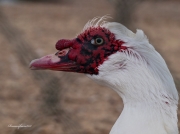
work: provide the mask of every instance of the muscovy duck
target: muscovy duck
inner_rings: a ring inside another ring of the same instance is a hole
[[[112,128],[109,134],[178,134],[177,120],[177,114],[178,94],[171,74],[164,60],[161,56],[149,42],[146,36],[142,30],[138,30],[134,33],[121,24],[114,22],[109,22],[105,21],[106,16],[99,18],[95,18],[87,23],[81,33],[75,38],[70,40],[64,39],[59,40],[56,44],[57,53],[45,56],[39,59],[33,60],[30,64],[30,69],[47,69],[61,71],[84,73],[94,80],[111,88],[117,92],[122,99],[124,104],[123,111]]]

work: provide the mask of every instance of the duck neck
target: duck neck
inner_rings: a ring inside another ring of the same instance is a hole
[[[123,110],[121,114],[114,125],[110,133],[111,134],[178,134],[177,119],[177,106],[170,99],[163,96],[164,95],[157,96],[153,96],[150,94],[147,95],[149,96],[145,96],[145,94],[141,94],[141,97],[133,98],[133,95],[129,96],[121,92],[120,95],[123,100],[124,106]]]
[[[178,94],[172,77],[163,59],[159,58],[161,64],[153,64],[159,61],[153,62],[149,61],[144,63],[140,59],[136,59],[125,57],[125,61],[122,60],[124,55],[121,53],[117,53],[112,56],[98,68],[100,73],[97,75],[89,76],[98,82],[109,87],[118,93],[122,99],[124,104],[124,108],[121,114],[112,129],[110,134],[178,134],[177,119],[177,112]]]

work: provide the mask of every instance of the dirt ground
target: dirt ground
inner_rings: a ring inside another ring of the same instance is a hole
[[[113,17],[115,10],[113,4],[105,0],[94,1],[80,0],[71,2],[57,4],[37,3],[27,3],[0,5],[0,9],[9,23],[0,23],[0,109],[0,133],[5,134],[92,134],[108,134],[112,126],[120,114],[123,107],[121,99],[115,92],[110,89],[97,84],[82,74],[47,71],[39,71],[43,77],[37,79],[36,76],[28,67],[28,65],[35,55],[39,57],[48,54],[56,52],[54,45],[59,39],[66,38],[68,39],[73,38],[81,31],[86,22],[94,17],[109,14]],[[180,2],[147,2],[139,4],[134,14],[134,26],[139,29],[143,29],[150,41],[166,60],[177,83],[180,78],[180,42],[179,38],[180,34]],[[48,83],[46,79],[53,78],[55,80],[50,83],[50,87],[53,82],[57,82],[55,93],[50,92],[45,92],[42,87]],[[48,100],[42,96],[52,94],[57,96],[58,100],[52,100],[47,104],[42,102]],[[8,127],[9,124],[16,125],[22,124],[33,125],[29,128],[16,128]],[[6,28],[5,25],[12,26],[7,29],[15,31],[15,33],[1,30]],[[24,47],[20,46],[25,42]],[[52,110],[52,114],[47,112]],[[57,103],[55,106],[53,102]]]

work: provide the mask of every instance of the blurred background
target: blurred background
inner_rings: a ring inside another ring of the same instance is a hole
[[[108,134],[111,128],[121,112],[123,105],[119,96],[112,90],[97,84],[82,74],[47,71],[31,71],[28,66],[31,60],[52,53],[56,52],[54,45],[59,39],[64,38],[70,39],[75,37],[83,28],[87,21],[97,16],[102,16],[108,14],[114,18],[109,21],[117,21],[123,24],[129,28],[134,32],[138,29],[143,29],[150,41],[165,59],[174,77],[178,90],[180,90],[180,36],[180,0],[97,0],[21,0],[0,0],[0,122],[0,133],[9,134]],[[32,125],[32,127],[18,129],[7,126],[11,124],[14,125],[24,124],[22,125]]]

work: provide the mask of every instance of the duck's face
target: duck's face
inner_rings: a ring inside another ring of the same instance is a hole
[[[77,38],[70,40],[60,39],[56,44],[56,49],[59,50],[57,53],[45,56],[39,59],[37,59],[33,60],[30,64],[30,68],[33,69],[47,69],[59,71],[77,72],[81,73],[92,74],[98,74],[98,68],[104,61],[108,60],[108,57],[118,51],[120,51],[126,49],[126,47],[122,45],[124,42],[120,40],[115,40],[115,35],[108,30],[108,29],[101,27],[93,27],[85,30],[84,32],[77,36]]]

